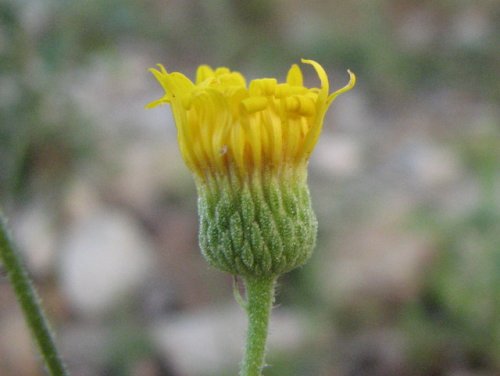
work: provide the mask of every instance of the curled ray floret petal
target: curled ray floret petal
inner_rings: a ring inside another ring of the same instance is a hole
[[[303,64],[311,65],[319,79],[319,87],[304,87],[302,69],[294,63],[288,72],[285,83],[272,78],[254,79],[248,83],[242,74],[223,67],[214,69],[203,64],[197,69],[195,82],[178,72],[169,73],[162,65],[150,70],[165,91],[165,96],[147,105],[148,108],[166,104],[170,104],[178,131],[178,140],[183,158],[196,177],[205,180],[212,176],[231,174],[240,179],[245,179],[257,173],[278,173],[286,169],[304,169],[319,137],[327,109],[337,96],[351,89],[355,84],[355,75],[349,71],[349,84],[330,94],[328,75],[320,64],[312,60],[301,59]]]

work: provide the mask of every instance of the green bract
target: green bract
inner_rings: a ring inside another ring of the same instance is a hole
[[[315,244],[317,229],[317,221],[311,206],[310,194],[307,186],[305,173],[289,178],[285,178],[269,174],[243,182],[230,180],[222,176],[209,184],[198,183],[200,227],[200,246],[203,254],[210,264],[231,274],[251,277],[276,276],[285,273],[305,263],[310,256]]]

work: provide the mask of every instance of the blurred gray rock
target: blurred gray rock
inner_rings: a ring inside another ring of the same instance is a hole
[[[317,146],[313,157],[311,161],[314,167],[320,169],[325,173],[333,176],[348,177],[354,175],[359,171],[361,164],[361,152],[359,142],[352,137],[344,136],[335,136],[325,135],[320,141]]]
[[[243,354],[246,328],[246,317],[243,311],[234,303],[233,307],[206,310],[192,313],[184,314],[154,323],[151,327],[151,332],[159,353],[169,360],[180,373],[193,376],[215,374],[231,368],[236,369]],[[268,348],[270,352],[290,351],[299,347],[303,344],[307,337],[305,323],[298,314],[277,309],[272,316]],[[268,363],[271,358],[267,356]]]
[[[493,36],[494,30],[494,22],[490,16],[491,14],[487,7],[482,8],[475,6],[466,7],[456,14],[452,21],[450,37],[452,43],[459,47],[476,47],[481,45],[488,37]]]
[[[51,271],[55,262],[56,236],[56,226],[53,220],[52,209],[42,201],[33,200],[15,213],[12,219],[11,223],[14,241],[23,255],[24,261],[31,272],[38,276],[45,276]]]
[[[445,147],[434,145],[430,142],[421,141],[411,142],[407,145],[406,155],[403,159],[406,161],[408,170],[415,183],[420,185],[426,189],[435,189],[452,182],[459,178],[462,172],[456,156],[451,150]]]
[[[317,285],[327,301],[348,303],[362,302],[364,297],[370,297],[384,301],[401,301],[415,295],[419,287],[424,266],[431,258],[429,247],[423,239],[413,234],[406,234],[394,231],[379,225],[373,225],[347,236],[338,242],[338,249],[328,255],[324,255],[321,263],[318,267],[318,281]]]
[[[176,185],[172,181],[182,181],[188,172],[183,163],[177,145],[170,147],[161,139],[154,142],[148,142],[141,140],[124,145],[124,153],[118,157],[120,166],[117,166],[115,173],[110,178],[110,190],[114,198],[143,213],[153,209],[168,186]]]
[[[104,207],[87,216],[81,218],[71,225],[61,246],[61,263],[60,274],[62,290],[72,307],[80,314],[92,316],[101,314],[111,309],[114,305],[133,292],[146,280],[151,269],[152,261],[152,246],[146,236],[132,219],[126,213]]]

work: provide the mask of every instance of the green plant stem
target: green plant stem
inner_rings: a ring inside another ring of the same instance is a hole
[[[266,277],[264,278],[247,278],[244,280],[246,289],[247,302],[246,306],[248,317],[248,327],[246,347],[243,361],[241,367],[240,376],[260,376],[263,368],[265,355],[269,321],[272,307],[274,300],[275,277]]]
[[[20,258],[8,236],[4,222],[0,217],[0,261],[2,261],[17,298],[19,302],[30,330],[37,343],[50,375],[53,376],[64,376],[68,374],[59,355],[47,320],[43,312],[39,299],[27,273],[23,266]]]

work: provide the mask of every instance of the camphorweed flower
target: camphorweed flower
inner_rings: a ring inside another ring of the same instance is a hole
[[[203,254],[210,264],[234,275],[242,276],[246,285],[250,322],[247,352],[241,375],[260,375],[266,334],[256,336],[257,343],[252,343],[252,333],[263,329],[252,326],[252,316],[259,316],[251,308],[260,304],[270,308],[274,283],[276,277],[301,265],[310,257],[315,244],[317,223],[311,204],[307,181],[307,163],[321,132],[326,111],[337,96],[351,89],[355,83],[355,75],[350,72],[349,84],[330,94],[327,75],[321,65],[311,60],[301,60],[314,68],[320,80],[320,88],[308,88],[304,86],[302,72],[298,65],[292,65],[283,84],[273,78],[255,79],[248,84],[241,74],[222,67],[214,70],[206,65],[198,67],[195,83],[179,72],[168,73],[163,66],[151,70],[165,91],[165,96],[147,106],[170,104],[178,131],[178,140],[183,159],[194,175],[199,198],[200,234],[200,246]],[[262,357],[249,354],[260,345]],[[266,333],[268,315],[261,314]],[[253,298],[259,294],[266,297],[259,302]]]
[[[235,275],[250,276],[280,275],[304,263],[310,255],[315,242],[317,223],[311,208],[307,182],[307,162],[321,132],[324,116],[329,106],[336,97],[354,86],[355,76],[350,72],[351,80],[347,86],[330,95],[327,74],[318,63],[310,60],[302,60],[314,67],[320,79],[320,88],[305,88],[300,67],[293,65],[289,71],[286,83],[279,83],[273,78],[255,79],[247,86],[245,78],[239,73],[225,68],[212,69],[207,66],[199,66],[195,84],[179,72],[168,73],[163,66],[151,71],[167,93],[148,107],[170,103],[177,127],[179,145],[185,162],[194,175],[199,195],[200,243],[203,254],[212,265]]]

